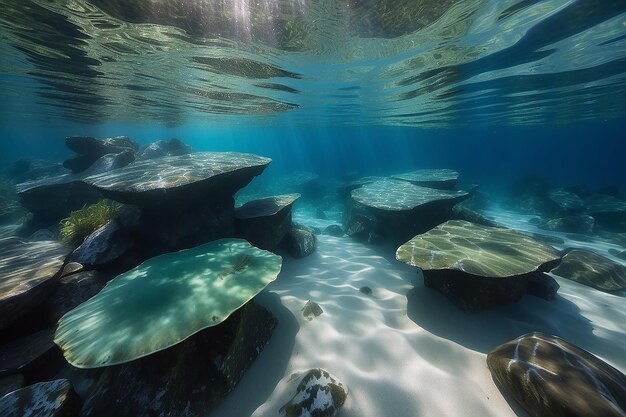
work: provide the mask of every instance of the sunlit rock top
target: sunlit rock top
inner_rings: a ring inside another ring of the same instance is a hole
[[[54,280],[59,275],[65,259],[72,249],[64,245],[51,241],[28,242],[14,237],[0,239],[0,329],[6,326],[30,308],[40,303]]]
[[[464,191],[451,191],[441,190],[418,186],[402,180],[381,180],[367,184],[360,188],[356,189],[351,192],[352,198],[356,201],[366,206],[382,210],[393,211],[401,211],[410,210],[425,204],[438,201],[447,201],[455,203],[462,201],[470,195]]]
[[[180,193],[194,192],[223,191],[232,194],[250,182],[254,176],[259,175],[270,163],[271,159],[255,155],[235,152],[205,152],[139,161],[129,166],[119,169],[85,178],[85,182],[97,188],[102,194],[111,199],[125,203],[142,204],[148,202],[154,202],[169,197],[174,198],[180,196]]]
[[[91,368],[107,366],[128,362],[171,347],[203,329],[217,325],[227,319],[232,313],[250,300],[276,278],[281,269],[282,261],[281,257],[254,247],[242,239],[222,239],[190,249],[155,257],[110,281],[102,291],[61,318],[55,336],[55,342],[63,349],[65,357],[72,365],[82,368]]]
[[[286,208],[290,207],[301,196],[298,194],[288,194],[284,195],[268,197],[250,201],[235,209],[235,214],[238,219],[246,219],[271,216],[276,214]]]
[[[400,174],[391,176],[391,178],[410,182],[416,185],[427,187],[443,189],[452,189],[456,186],[459,176],[459,172],[449,169],[422,169]]]
[[[541,269],[543,265],[556,263],[561,257],[554,249],[518,232],[509,229],[483,226],[465,221],[451,220],[413,238],[398,248],[395,256],[399,261],[426,270],[456,270],[483,277],[508,277],[525,274]]]

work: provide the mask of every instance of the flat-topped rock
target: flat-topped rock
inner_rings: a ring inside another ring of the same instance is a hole
[[[600,290],[609,292],[614,291],[618,291],[626,288],[626,267],[591,251],[579,249],[576,249],[569,252],[564,256],[560,265],[551,272],[557,275]]]
[[[509,229],[483,226],[465,221],[451,220],[424,233],[416,236],[398,248],[395,256],[399,261],[421,268],[424,272],[424,282],[426,286],[437,289],[463,310],[472,311],[509,304],[518,301],[526,292],[528,288],[529,275],[537,271],[548,271],[559,261],[560,256],[554,249],[527,236]]]
[[[137,151],[139,148],[138,144],[125,136],[119,136],[111,138],[99,139],[93,137],[83,136],[72,136],[66,138],[65,145],[74,152],[80,155],[100,156],[111,153],[119,153],[126,150]]]
[[[98,190],[106,197],[121,202],[142,205],[159,203],[166,199],[172,200],[190,196],[210,198],[210,193],[227,194],[232,195],[239,189],[246,185],[269,165],[271,159],[255,155],[233,152],[204,152],[139,161],[127,167],[88,177],[83,180]]]
[[[460,220],[451,220],[427,232],[417,236],[398,248],[396,258],[403,262],[420,268],[425,271],[451,269],[478,276],[489,277],[508,277],[525,274],[539,270],[545,265],[560,260],[560,255],[551,247],[543,244],[528,236],[510,229],[484,226]]]
[[[592,416],[613,417],[622,417],[626,415],[626,376],[621,372],[590,353],[560,338],[540,333],[530,333],[502,345],[490,352],[487,357],[487,364],[494,380],[502,390],[507,392],[533,417],[588,417]]]
[[[421,169],[401,174],[391,176],[391,178],[410,182],[415,185],[432,188],[443,189],[448,189],[446,190],[454,189],[458,181],[459,175],[457,171],[450,169]]]
[[[42,382],[11,392],[0,399],[0,415],[4,417],[23,417],[27,416],[48,417],[73,417],[77,416],[80,409],[80,401],[69,381],[64,379],[46,382]]]
[[[469,196],[467,192],[458,190],[454,191],[441,190],[425,187],[418,186],[402,180],[382,180],[366,184],[360,188],[356,189],[351,192],[352,198],[359,203],[371,208],[388,211],[405,211],[434,202],[444,202],[457,203],[463,200]]]
[[[269,252],[259,249],[240,239],[221,239],[194,248],[155,257],[110,281],[100,293],[67,313],[60,319],[54,341],[63,349],[65,358],[73,365],[80,368],[95,368],[129,362],[174,346],[194,334],[206,328],[216,326],[255,296],[277,277],[282,265],[282,258]]]
[[[262,249],[272,250],[278,245],[290,228],[292,224],[292,217],[291,215],[293,203],[301,196],[298,194],[290,194],[272,197],[269,197],[251,201],[235,209],[236,225],[238,235],[249,241],[252,244]]]
[[[0,329],[8,325],[31,308],[36,306],[45,299],[61,272],[66,256],[71,252],[71,248],[53,241],[28,242],[14,237],[0,239]]]
[[[300,196],[300,194],[290,194],[268,197],[250,201],[235,209],[235,214],[236,218],[242,220],[263,217],[273,216],[283,210],[290,208]]]

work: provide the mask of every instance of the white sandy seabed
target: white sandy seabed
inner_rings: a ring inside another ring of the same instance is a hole
[[[293,375],[320,366],[338,377],[349,389],[348,399],[339,413],[340,417],[500,417],[528,415],[496,387],[486,365],[486,354],[495,347],[528,332],[539,331],[559,336],[593,353],[622,371],[626,371],[626,311],[623,294],[612,295],[556,277],[561,286],[557,300],[549,301],[527,295],[515,305],[470,314],[462,312],[436,291],[425,287],[416,269],[394,261],[392,248],[369,247],[347,238],[318,236],[317,252],[301,260],[285,259],[279,278],[255,299],[271,311],[280,320],[270,341],[236,388],[208,417],[278,417],[280,407],[293,396],[296,383],[288,381]],[[308,300],[318,303],[325,312],[311,321],[305,319],[300,311]],[[369,286],[374,292],[370,297],[358,291],[363,286]]]

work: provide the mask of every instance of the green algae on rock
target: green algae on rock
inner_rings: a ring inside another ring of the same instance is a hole
[[[626,415],[626,376],[616,369],[590,353],[560,338],[540,333],[530,333],[497,347],[487,355],[487,364],[493,378],[502,390],[507,392],[533,417],[586,417],[590,416],[619,417]]]
[[[214,326],[224,321],[235,311],[248,302],[276,278],[281,269],[282,259],[278,256],[255,247],[240,239],[222,239],[193,248],[155,257],[110,281],[102,291],[61,318],[55,336],[55,341],[62,349],[67,360],[73,365],[80,368],[95,368],[128,362],[171,347],[203,329]]]
[[[483,226],[465,221],[451,220],[424,233],[416,236],[398,248],[395,256],[399,261],[421,268],[424,272],[424,286],[436,289],[446,296],[458,307],[466,311],[475,311],[517,302],[527,291],[531,273],[540,272],[550,269],[559,261],[560,255],[550,247],[538,242],[527,236],[509,229]],[[550,283],[534,282],[536,286]]]
[[[626,267],[623,266],[607,258],[587,250],[576,249],[569,252],[564,256],[560,265],[552,271],[556,275],[594,288],[599,290],[608,292],[621,290],[626,288]]]
[[[474,275],[486,277],[509,277],[534,272],[544,265],[557,261],[561,258],[554,249],[523,234],[509,229],[483,226],[465,221],[451,220],[423,234],[416,236],[398,248],[395,256],[399,261],[426,270],[456,270]]]

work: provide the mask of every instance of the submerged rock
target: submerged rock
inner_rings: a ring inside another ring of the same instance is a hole
[[[397,180],[383,180],[371,183],[352,191],[351,195],[354,201],[368,208],[377,221],[377,230],[372,230],[386,235],[397,241],[402,241],[418,233],[422,233],[451,218],[453,206],[470,196],[466,191],[453,191],[441,190],[418,186],[405,181]]]
[[[613,196],[604,194],[593,194],[585,199],[586,210],[596,221],[597,226],[603,229],[616,232],[626,232],[626,202]]]
[[[137,159],[142,160],[159,158],[169,156],[177,156],[192,153],[193,151],[190,147],[178,139],[174,138],[169,140],[160,140],[149,145],[143,149]]]
[[[533,417],[587,417],[591,416],[614,417],[623,417],[626,413],[626,376],[595,356],[560,338],[540,333],[531,333],[497,347],[487,355],[487,364],[493,378],[501,389],[507,392]]]
[[[75,173],[79,173],[87,170],[102,157],[109,154],[109,160],[118,159],[117,164],[123,166],[133,161],[138,148],[138,144],[127,137],[121,136],[113,138],[101,139],[97,139],[93,137],[75,136],[66,138],[65,144],[70,149],[79,155],[64,161],[63,166]],[[108,162],[102,161],[101,164],[113,164],[113,162]]]
[[[269,165],[271,159],[249,154],[230,152],[205,152],[139,161],[127,167],[85,178],[84,182],[98,190],[106,197],[119,202],[144,206],[149,205],[153,206],[180,200],[192,201],[211,199],[225,196],[232,197],[238,190],[246,185]]]
[[[54,340],[61,347],[68,362],[79,368],[96,368],[129,362],[171,347],[203,329],[215,326],[228,318],[231,313],[253,298],[278,276],[283,261],[279,256],[252,246],[246,241],[239,239],[222,239],[201,246],[152,258],[137,267],[114,278],[98,294],[65,315],[59,321]]]
[[[556,280],[548,274],[541,272],[528,274],[528,283],[527,294],[548,300],[552,300],[556,298],[556,295],[560,286]]]
[[[0,239],[0,329],[7,326],[20,316],[41,303],[45,298],[49,296],[52,288],[60,276],[64,261],[71,248],[53,241],[29,242],[13,237]]]
[[[199,332],[174,347],[122,365],[105,368],[92,393],[86,400],[81,413],[81,417],[95,417],[124,416],[142,417],[165,416],[194,417],[205,414],[234,389],[246,371],[266,345],[277,323],[272,313],[250,301],[219,325]]]
[[[309,300],[305,305],[302,310],[302,315],[309,321],[313,320],[313,318],[318,316],[322,314],[323,312],[322,308],[315,302],[313,302]]]
[[[483,226],[464,221],[451,220],[425,233],[418,235],[398,248],[395,256],[399,261],[421,268],[424,273],[424,282],[427,287],[438,289],[460,308],[467,311],[474,311],[486,308],[503,305],[518,301],[527,290],[528,273],[550,270],[560,259],[559,254],[551,248],[525,235],[509,229]]]
[[[53,341],[54,329],[46,329],[18,340],[0,345],[0,377],[28,372],[29,370],[46,365],[46,361],[49,357],[53,350],[57,349]]]
[[[449,169],[421,169],[414,171],[391,176],[391,178],[410,182],[415,185],[432,188],[450,190],[454,189],[458,181],[459,175],[457,171]]]
[[[56,325],[57,321],[65,314],[96,295],[106,285],[100,279],[96,271],[86,271],[75,273],[62,277],[49,298],[45,301],[44,306],[48,322],[52,325]]]
[[[275,196],[251,201],[238,208],[235,209],[236,227],[239,235],[247,240],[252,244],[262,249],[272,250],[278,245],[292,225],[292,207],[296,200],[300,197],[299,194],[289,194],[287,195]]]
[[[569,252],[564,256],[560,265],[551,272],[557,275],[600,290],[609,292],[621,290],[626,288],[626,267],[615,262],[607,258],[590,251],[580,249],[576,249]]]
[[[328,235],[336,237],[340,237],[344,236],[344,232],[342,228],[338,225],[333,224],[326,227],[323,232],[324,235]]]
[[[293,258],[302,258],[308,256],[314,252],[316,247],[316,239],[315,234],[305,226],[293,224],[284,237],[281,243]]]
[[[80,409],[80,402],[69,381],[63,379],[46,382],[41,382],[15,391],[0,398],[0,414],[4,417],[23,417],[27,416],[48,417],[73,417],[77,416]]]
[[[592,216],[586,215],[574,215],[559,218],[551,219],[547,221],[538,223],[538,226],[543,229],[553,231],[557,231],[567,233],[575,233],[590,234],[594,232],[595,220]]]
[[[88,267],[100,267],[112,263],[121,257],[134,246],[134,241],[127,231],[115,219],[108,222],[88,236],[75,251],[71,254],[70,259],[72,262],[76,262]]]
[[[344,404],[348,394],[347,388],[336,378],[328,372],[320,368],[308,370],[296,388],[296,392],[289,402],[279,409],[280,416],[287,417],[305,417],[309,416],[330,417],[336,416],[339,410]]]

